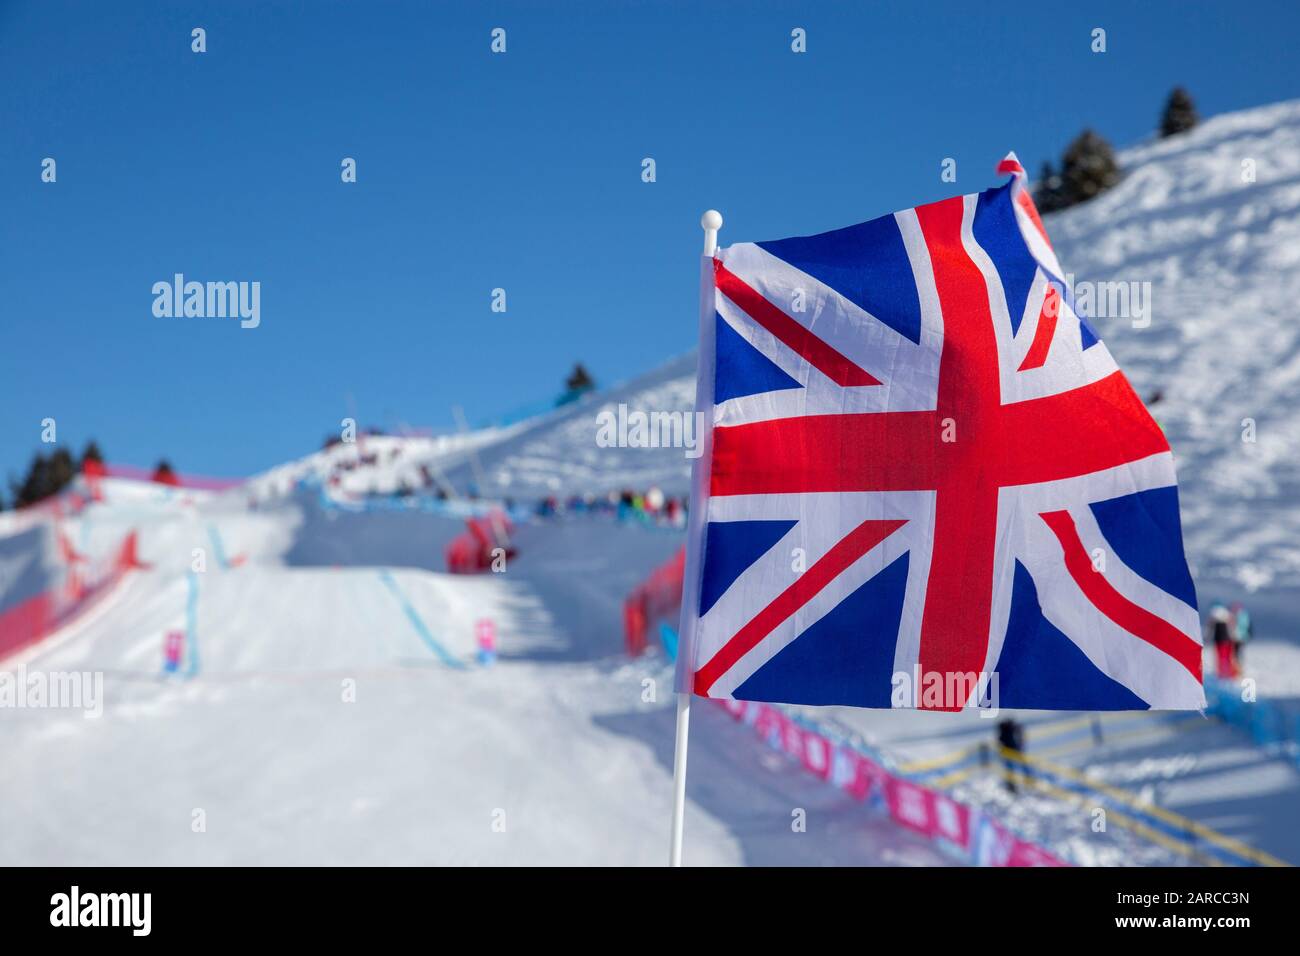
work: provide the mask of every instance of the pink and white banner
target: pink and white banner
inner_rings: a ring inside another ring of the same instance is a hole
[[[770,745],[802,764],[806,771],[842,789],[856,799],[882,808],[894,822],[940,845],[965,861],[982,866],[1065,866],[1070,865],[1043,848],[1017,836],[976,809],[952,799],[948,795],[894,774],[866,755],[769,704],[735,700],[723,700],[718,703],[735,719],[750,726]]]

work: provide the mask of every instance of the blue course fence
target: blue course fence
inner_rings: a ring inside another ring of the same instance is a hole
[[[1268,699],[1242,700],[1242,686],[1236,681],[1221,679],[1206,675],[1205,682],[1207,712],[1228,724],[1247,732],[1258,745],[1280,751],[1300,767],[1300,712],[1288,710],[1280,703]]]

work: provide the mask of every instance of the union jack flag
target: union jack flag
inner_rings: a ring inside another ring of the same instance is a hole
[[[1078,314],[1014,153],[997,167],[1012,178],[1005,186],[933,203],[816,236],[731,245],[706,261],[697,405],[711,426],[698,462],[684,593],[679,685],[701,696],[807,704],[952,709],[989,703],[1016,708],[1106,710],[1203,708],[1202,649],[1194,586],[1184,556],[1173,458],[1166,439],[1087,320]],[[924,692],[936,679],[947,691],[934,699]]]

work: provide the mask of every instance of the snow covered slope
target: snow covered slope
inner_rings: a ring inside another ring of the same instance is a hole
[[[1150,327],[1138,328],[1123,318],[1097,318],[1094,323],[1141,395],[1163,390],[1164,397],[1152,410],[1166,430],[1177,457],[1185,533],[1198,584],[1240,591],[1300,585],[1300,421],[1292,412],[1300,401],[1300,327],[1294,307],[1300,299],[1300,101],[1215,117],[1191,132],[1122,152],[1123,182],[1097,199],[1045,219],[1064,266],[1077,280],[1151,282]]]
[[[77,707],[0,709],[0,762],[11,785],[0,788],[0,864],[541,864],[660,865],[664,859],[671,794],[671,704],[669,672],[658,657],[623,663],[620,633],[622,595],[677,547],[676,536],[593,521],[584,525],[527,528],[509,574],[467,578],[430,572],[441,555],[434,543],[460,523],[431,515],[313,513],[314,495],[268,500],[250,512],[238,496],[192,496],[143,485],[108,487],[107,500],[62,523],[62,532],[88,555],[106,550],[128,526],[140,533],[139,555],[151,568],[129,574],[106,599],[69,627],[0,666],[21,675],[100,675],[102,714],[93,717]],[[808,778],[785,761],[774,762],[724,715],[700,714],[693,757],[701,774],[687,816],[691,864],[862,862],[944,864],[940,852]],[[488,669],[474,663],[476,628],[484,618],[494,623],[501,659]],[[46,558],[46,534],[5,537],[11,564]],[[184,631],[187,651],[178,674],[163,673],[164,635]],[[791,832],[790,807],[809,809],[809,833]],[[205,556],[206,570],[191,574],[197,550]],[[647,679],[666,690],[647,700]]]
[[[426,473],[433,482],[441,483],[444,471],[469,460],[477,449],[506,440],[518,430],[518,426],[431,436],[358,436],[355,441],[342,442],[256,475],[227,496],[268,502],[287,497],[299,481],[308,480],[323,484],[337,478],[336,490],[344,495],[389,494],[405,489],[418,489],[426,484]]]
[[[591,395],[520,427],[514,434],[481,448],[478,455],[484,494],[525,500],[588,493],[597,495],[627,487],[639,491],[656,485],[669,494],[685,494],[689,489],[691,460],[683,447],[602,447],[597,443],[602,412],[617,416],[621,404],[630,412],[690,415],[694,407],[696,358],[693,353],[680,357],[647,374],[598,395]],[[468,461],[447,472],[450,479],[461,489],[475,482],[474,461]]]
[[[284,567],[278,559],[299,524],[292,507],[244,516],[148,494],[92,507],[63,530],[91,547],[126,520],[141,532],[140,557],[153,568],[131,574],[103,604],[66,629],[3,665],[22,674],[102,674],[102,715],[91,716],[76,708],[4,709],[0,757],[10,784],[0,791],[0,862],[12,863],[511,863],[659,863],[670,787],[652,748],[598,725],[592,717],[636,710],[640,685],[600,680],[589,666],[565,667],[534,660],[564,642],[564,633],[529,589],[502,576],[459,578],[410,569]],[[698,863],[739,862],[738,846],[716,819],[692,812]],[[506,660],[489,670],[473,665],[476,624],[492,619]],[[186,632],[186,657],[178,674],[163,673],[163,636],[174,629]],[[213,531],[249,559],[234,569],[223,567],[214,554]],[[207,570],[189,574],[194,549],[206,549]]]

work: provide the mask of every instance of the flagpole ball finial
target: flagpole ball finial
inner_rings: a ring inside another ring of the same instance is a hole
[[[715,254],[717,247],[717,234],[723,223],[723,217],[719,211],[711,209],[703,213],[701,217],[701,225],[704,231],[704,254],[711,257]]]

